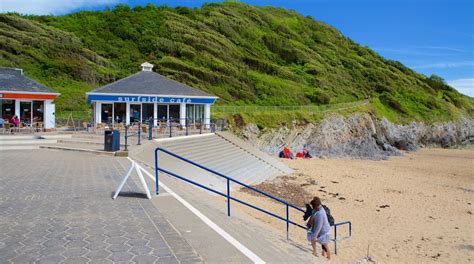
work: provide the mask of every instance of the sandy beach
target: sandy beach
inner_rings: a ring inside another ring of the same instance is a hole
[[[296,171],[294,175],[273,179],[262,184],[258,187],[300,205],[313,196],[319,196],[330,209],[337,222],[348,220],[352,222],[353,228],[352,239],[338,243],[338,256],[334,258],[333,263],[353,263],[364,258],[369,247],[369,254],[374,261],[380,263],[472,263],[474,259],[474,149],[422,149],[416,152],[406,153],[400,157],[392,157],[388,160],[378,161],[342,159],[283,160]],[[266,209],[285,215],[285,209],[282,205],[243,191],[236,191],[234,195],[261,206]],[[258,218],[285,235],[285,223],[240,205],[241,210]],[[305,239],[306,232],[293,226],[290,231],[290,238],[311,247]],[[302,214],[298,212],[291,212],[291,219],[303,225]],[[340,235],[344,235],[343,227]]]

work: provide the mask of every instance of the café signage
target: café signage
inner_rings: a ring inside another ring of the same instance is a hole
[[[134,103],[169,103],[171,104],[176,103],[199,104],[213,104],[216,99],[214,98],[208,98],[202,97],[198,98],[180,97],[172,97],[150,96],[138,96],[116,95],[104,95],[88,94],[88,102],[95,101],[123,102]]]

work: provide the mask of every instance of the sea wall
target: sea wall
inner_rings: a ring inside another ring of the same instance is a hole
[[[319,124],[309,124],[299,125],[295,123],[275,129],[267,129],[261,130],[254,124],[247,125],[239,132],[240,136],[259,149],[272,155],[277,155],[281,146],[288,146],[293,152],[298,151],[306,144],[311,154],[324,157],[348,157],[364,159],[384,159],[394,155],[401,155],[401,150],[413,151],[426,146],[437,146],[446,148],[474,144],[474,120],[462,117],[457,121],[430,125],[418,122],[414,122],[407,125],[396,125],[385,119],[377,120],[368,113],[360,113],[346,117],[336,114],[325,117]]]

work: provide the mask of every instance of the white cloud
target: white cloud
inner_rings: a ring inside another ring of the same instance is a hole
[[[410,67],[416,69],[435,68],[454,68],[468,66],[474,66],[474,61],[465,61],[463,62],[448,62],[436,63],[420,65],[417,65]]]
[[[467,78],[465,79],[460,79],[449,81],[448,84],[453,87],[461,93],[469,96],[474,98],[474,78]]]
[[[97,7],[98,6],[115,4],[119,2],[125,2],[122,0],[0,0],[0,13],[13,12],[17,12],[23,14],[48,15],[52,14],[57,15],[64,14],[76,9],[85,8]]]

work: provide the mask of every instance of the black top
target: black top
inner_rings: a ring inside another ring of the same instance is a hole
[[[134,74],[107,85],[101,87],[95,90],[91,91],[91,93],[110,93],[129,94],[164,95],[194,96],[215,97],[209,94],[186,85],[161,75],[151,71],[141,71]]]
[[[40,83],[33,80],[22,74],[22,70],[13,68],[0,68],[0,91],[17,92],[26,92],[49,93],[57,93],[46,86]]]

